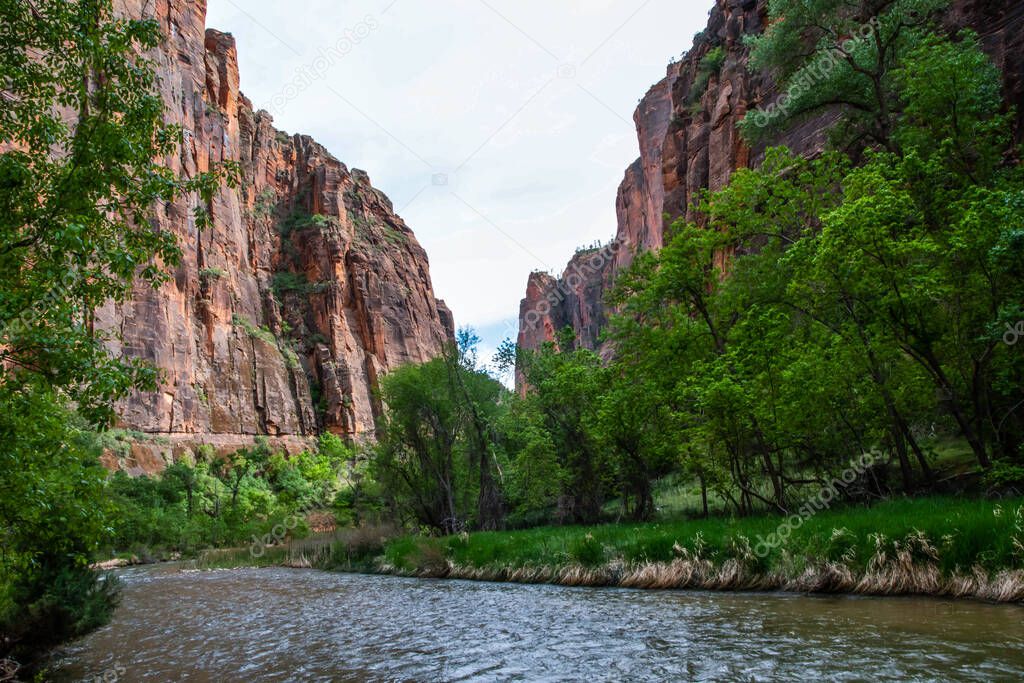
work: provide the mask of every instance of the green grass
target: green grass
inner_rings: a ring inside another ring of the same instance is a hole
[[[549,527],[507,532],[486,532],[436,539],[405,537],[390,542],[385,549],[385,562],[399,570],[414,571],[442,557],[457,565],[477,568],[580,565],[591,566],[616,560],[631,564],[669,562],[685,553],[718,563],[742,557],[757,570],[794,569],[825,561],[840,562],[855,570],[864,571],[881,548],[891,555],[910,537],[922,532],[937,555],[937,564],[944,573],[965,572],[976,566],[991,571],[1024,566],[1024,549],[1014,544],[1024,542],[1024,499],[993,501],[936,497],[892,500],[868,508],[853,507],[823,511],[808,518],[775,547],[758,557],[759,542],[779,533],[782,517],[725,518],[646,524],[619,524],[589,527]]]

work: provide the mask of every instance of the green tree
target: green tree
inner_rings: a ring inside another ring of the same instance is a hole
[[[105,622],[116,603],[116,582],[103,582],[87,565],[106,537],[109,508],[105,501],[104,472],[89,432],[80,419],[63,408],[51,389],[41,385],[26,384],[17,391],[0,391],[3,413],[0,418],[0,531],[0,655],[29,659],[49,646],[80,635]]]
[[[239,496],[246,481],[262,475],[270,463],[272,455],[272,451],[266,438],[257,437],[257,443],[251,448],[242,448],[232,453],[216,458],[211,465],[211,471],[226,487],[230,493],[231,513],[237,513]]]
[[[751,112],[740,125],[747,139],[758,140],[769,134],[783,131],[799,120],[839,106],[844,114],[835,131],[839,144],[855,153],[866,146],[876,146],[895,151],[896,145],[893,135],[895,120],[902,106],[893,73],[908,52],[923,38],[941,10],[948,6],[950,0],[770,0],[769,6],[770,23],[764,32],[748,39],[751,46],[751,69],[771,71],[784,95],[767,109]]]
[[[576,347],[576,340],[571,329],[567,328],[560,333],[558,343],[547,343],[539,352],[524,356],[522,366],[529,389],[525,398],[525,408],[536,415],[536,422],[547,434],[558,462],[558,469],[562,474],[562,488],[558,496],[556,517],[559,522],[592,523],[598,520],[608,492],[605,454],[597,441],[594,428],[604,377],[601,359],[592,351]],[[538,455],[547,455],[540,441]]]
[[[460,335],[461,344],[447,349],[443,356],[425,364],[405,366],[390,373],[382,382],[381,395],[387,410],[381,426],[381,438],[373,453],[371,467],[374,477],[384,488],[399,514],[423,526],[445,533],[453,533],[468,528],[497,528],[504,524],[503,493],[498,477],[497,425],[503,410],[501,399],[507,392],[498,382],[476,367],[475,340],[472,332],[464,331]]]
[[[6,553],[0,561],[5,599],[0,654],[15,645],[24,653],[95,626],[109,610],[97,606],[109,597],[86,564],[97,543],[102,506],[96,486],[96,453],[82,448],[65,406],[72,406],[92,426],[103,426],[112,418],[112,403],[132,389],[154,388],[157,373],[143,362],[110,356],[106,336],[94,323],[94,310],[110,301],[124,301],[136,283],[158,284],[164,280],[164,268],[180,256],[173,236],[150,221],[154,207],[182,196],[198,196],[197,221],[207,220],[202,207],[223,179],[233,182],[236,169],[229,167],[181,181],[161,161],[175,152],[182,130],[164,124],[164,105],[156,90],[153,66],[142,55],[162,40],[157,22],[116,18],[109,0],[0,1],[0,256],[0,431],[4,436],[4,457],[0,464],[0,497],[8,512],[2,519]],[[68,626],[50,629],[56,620]]]
[[[153,67],[137,54],[156,47],[162,37],[156,22],[114,18],[110,2],[104,0],[25,2],[3,2],[0,68],[4,106],[0,111],[0,138],[8,148],[0,156],[0,356],[5,368],[1,383],[18,385],[24,373],[37,373],[62,390],[91,422],[100,424],[112,417],[111,402],[132,388],[154,386],[155,372],[143,362],[110,357],[103,343],[105,334],[94,326],[93,311],[108,302],[124,300],[138,281],[156,285],[166,278],[165,266],[176,262],[180,254],[173,234],[150,224],[153,208],[183,195],[198,194],[207,202],[222,178],[235,179],[234,167],[180,181],[162,162],[177,149],[182,130],[164,124],[164,104],[156,89]],[[202,201],[195,215],[201,226],[208,218]]]

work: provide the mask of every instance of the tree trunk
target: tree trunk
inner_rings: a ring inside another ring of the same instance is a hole
[[[703,473],[698,474],[701,487],[702,507],[702,515],[704,519],[708,519],[709,515],[708,499],[706,479]]]

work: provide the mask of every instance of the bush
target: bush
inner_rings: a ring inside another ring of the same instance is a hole
[[[86,431],[77,416],[66,409],[51,388],[27,383],[18,389],[0,383],[0,435],[4,435],[5,446],[0,452],[0,530],[3,536],[3,551],[0,555],[0,659],[12,654],[27,660],[51,645],[82,634],[105,622],[114,606],[114,584],[102,583],[86,565],[107,537],[110,506],[104,496],[104,471],[97,460],[100,452],[97,439]]]
[[[0,630],[6,642],[13,645],[10,653],[16,658],[29,658],[55,645],[81,636],[107,623],[119,601],[120,584],[115,578],[101,575],[85,566],[59,566],[55,569],[47,569],[36,575],[24,575],[11,587],[10,600],[0,618]]]
[[[712,49],[704,56],[698,66],[696,75],[688,97],[688,102],[692,107],[698,104],[708,88],[711,77],[719,73],[724,63],[726,56],[724,49],[720,46]]]
[[[595,567],[604,563],[606,559],[606,553],[602,544],[592,534],[588,533],[580,539],[573,541],[569,547],[569,556],[575,561],[584,566],[591,567]]]

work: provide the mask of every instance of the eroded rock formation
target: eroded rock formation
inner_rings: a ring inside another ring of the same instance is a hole
[[[618,229],[612,245],[614,254],[601,268],[579,269],[577,255],[560,278],[541,273],[532,273],[520,308],[519,345],[526,349],[537,349],[568,324],[576,333],[578,345],[610,354],[599,335],[608,317],[603,297],[617,274],[631,263],[637,253],[661,248],[667,227],[677,218],[700,221],[696,206],[702,191],[723,189],[736,169],[758,164],[768,146],[784,145],[803,155],[822,150],[838,112],[830,112],[791,128],[776,138],[751,149],[736,128],[747,112],[775,101],[780,96],[770,76],[750,73],[744,36],[763,32],[767,19],[767,0],[716,0],[706,29],[696,37],[693,47],[681,60],[668,66],[666,78],[650,89],[634,113],[641,157],[627,169],[616,199]],[[1024,135],[1024,4],[1018,0],[954,0],[944,22],[951,32],[967,27],[980,34],[984,47],[1005,74],[1007,101],[1018,108],[1017,139]],[[700,74],[701,62],[711,50],[722,48],[721,67],[703,83]]]
[[[433,294],[427,256],[386,196],[372,186],[366,173],[346,167],[312,139],[275,130],[270,115],[255,109],[240,91],[236,47],[231,35],[206,29],[204,0],[125,0],[118,9],[128,15],[157,18],[168,39],[153,55],[170,120],[183,128],[183,145],[170,166],[187,177],[223,161],[239,162],[243,178],[239,188],[222,187],[205,209],[213,220],[207,229],[199,230],[193,217],[195,197],[159,208],[156,222],[177,235],[184,255],[169,281],[159,289],[139,288],[130,301],[101,310],[98,320],[115,334],[114,350],[151,361],[164,372],[159,392],[134,395],[119,407],[122,428],[142,433],[121,466],[151,472],[200,442],[226,451],[250,442],[255,435],[267,435],[291,450],[303,447],[307,439],[325,429],[356,439],[372,435],[380,408],[373,394],[381,375],[400,364],[429,360],[454,336],[452,314]]]

